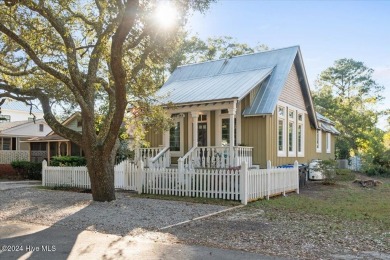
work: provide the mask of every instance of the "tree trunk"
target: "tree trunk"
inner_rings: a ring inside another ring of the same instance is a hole
[[[97,151],[86,157],[87,161],[87,166],[91,182],[92,197],[94,201],[98,201],[102,202],[115,200],[114,172],[115,157],[110,153],[107,154],[101,151]]]

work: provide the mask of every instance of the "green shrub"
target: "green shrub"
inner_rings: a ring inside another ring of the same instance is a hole
[[[20,176],[25,179],[40,180],[42,179],[42,174],[41,176],[42,170],[42,165],[41,163],[37,163],[26,161],[13,161],[15,162],[11,162],[11,166],[15,169],[19,176]]]
[[[86,164],[86,160],[84,157],[76,156],[54,156],[56,157],[52,157],[50,161],[51,166],[85,166]]]
[[[315,171],[320,171],[324,176],[323,184],[328,185],[332,185],[336,183],[336,168],[337,162],[334,160],[323,160],[318,163],[317,167],[314,168]]]

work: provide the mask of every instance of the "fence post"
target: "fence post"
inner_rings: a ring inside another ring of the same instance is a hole
[[[42,186],[46,186],[46,174],[47,162],[48,161],[44,160],[42,162]]]
[[[270,196],[271,185],[270,176],[271,166],[272,168],[271,162],[269,159],[267,162],[267,168],[266,172],[267,178],[267,200],[269,200]]]
[[[247,162],[243,161],[241,165],[240,174],[240,196],[241,204],[247,205],[248,199],[248,166]]]
[[[294,168],[296,172],[297,176],[297,186],[296,193],[299,194],[299,178],[300,180],[299,172],[298,161],[295,161],[294,164]]]
[[[185,174],[184,167],[184,160],[183,158],[179,158],[178,161],[178,169],[179,181],[179,185],[182,185],[184,181],[184,172]]]
[[[136,186],[138,194],[140,194],[142,193],[143,181],[145,178],[145,174],[146,174],[144,170],[144,164],[142,160],[139,160],[138,163],[138,168],[136,174]]]

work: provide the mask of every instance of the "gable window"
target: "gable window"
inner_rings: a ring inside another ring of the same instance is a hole
[[[278,155],[279,157],[283,157],[286,156],[286,133],[285,135],[286,129],[286,108],[281,106],[278,106],[277,111],[278,118],[277,133],[277,139]]]
[[[82,127],[82,120],[78,120],[77,122],[77,126],[78,128]]]
[[[298,119],[297,136],[297,149],[298,157],[304,157],[304,115],[300,113],[298,115]]]
[[[289,109],[288,116],[288,155],[291,156],[296,156],[296,138],[295,119],[295,112],[290,110]]]
[[[330,133],[326,133],[326,153],[331,153],[331,135]]]
[[[321,153],[322,147],[321,148],[322,142],[322,132],[321,130],[317,130],[316,133],[316,151],[317,153]]]
[[[39,131],[42,132],[44,131],[44,124],[39,124]]]

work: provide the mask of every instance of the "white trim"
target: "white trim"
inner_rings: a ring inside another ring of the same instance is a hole
[[[277,132],[276,144],[277,146],[277,156],[280,157],[286,157],[287,155],[286,142],[287,144],[286,131],[286,124],[287,118],[286,120],[287,109],[286,107],[277,105],[279,106],[276,107],[277,121],[277,128],[276,126]],[[279,150],[279,122],[282,121],[282,150]],[[279,115],[279,108],[283,108],[284,112],[284,115],[282,116]]]
[[[236,122],[236,144],[239,145],[241,144],[241,119],[242,111],[241,102],[238,102],[237,105]]]
[[[317,153],[321,153],[322,151],[322,131],[319,129],[317,129],[316,132],[316,151]]]
[[[326,133],[326,153],[331,153],[331,135],[330,133]]]
[[[288,110],[287,116],[288,118],[287,123],[288,121],[287,128],[288,126],[287,133],[287,146],[288,156],[291,157],[296,157],[296,148],[297,150],[296,143],[296,134],[297,130],[296,115],[297,112],[293,109],[289,107],[288,108],[287,112]],[[294,124],[292,126],[292,151],[290,151],[290,124]],[[290,115],[291,111],[293,114],[293,116],[291,118]]]
[[[304,113],[298,113],[297,116],[297,156],[300,157],[304,157],[305,153],[305,122],[306,118]],[[298,129],[300,125],[301,127],[301,149],[303,150],[299,151],[299,141],[298,143],[299,136]],[[302,115],[302,121],[299,121],[299,115]]]

